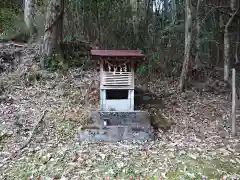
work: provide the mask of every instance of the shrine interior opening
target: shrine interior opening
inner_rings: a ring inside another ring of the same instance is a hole
[[[106,99],[108,100],[110,100],[117,99],[115,100],[120,99],[128,99],[128,90],[122,89],[117,90],[115,89],[109,89],[107,90],[106,91]]]

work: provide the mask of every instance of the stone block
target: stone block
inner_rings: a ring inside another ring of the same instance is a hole
[[[137,129],[139,130],[137,130],[133,128],[130,126],[110,126],[100,129],[90,129],[82,131],[78,134],[78,135],[80,142],[96,142],[100,141],[105,142],[112,142],[129,141],[127,142],[136,141],[142,141],[153,140],[153,131],[150,129],[147,130],[149,131]]]
[[[90,116],[91,119],[94,123],[95,124],[104,126],[104,120],[109,126],[124,125],[133,125],[143,127],[147,127],[147,129],[150,125],[150,117],[147,111],[135,111],[127,112],[109,111],[91,111]]]

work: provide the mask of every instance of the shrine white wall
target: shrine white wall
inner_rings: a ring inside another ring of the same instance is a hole
[[[128,90],[128,98],[126,99],[106,99],[106,91],[105,89],[101,89],[100,94],[100,110],[103,111],[134,111],[134,90]]]

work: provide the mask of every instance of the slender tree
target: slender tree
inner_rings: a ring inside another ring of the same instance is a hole
[[[30,36],[34,36],[36,29],[34,25],[34,19],[36,14],[35,9],[35,0],[25,0],[24,7],[24,19],[28,32],[29,30]]]
[[[201,24],[200,19],[201,21],[200,16],[200,7],[202,0],[197,0],[196,18],[196,32],[197,30],[196,35],[196,50],[195,63],[197,67],[200,65],[200,56],[199,58],[200,54],[200,36]]]
[[[185,35],[185,43],[184,60],[182,70],[179,83],[179,87],[180,91],[184,91],[184,90],[186,83],[188,70],[190,58],[190,51],[191,47],[192,31],[191,29],[192,25],[192,17],[191,4],[191,0],[185,0]]]
[[[230,55],[230,46],[229,31],[229,27],[231,24],[234,18],[238,12],[238,8],[235,12],[236,13],[233,13],[231,17],[227,23],[224,30],[224,81],[228,81],[229,79],[229,71]]]

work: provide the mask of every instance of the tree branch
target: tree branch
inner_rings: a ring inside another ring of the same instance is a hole
[[[227,23],[225,27],[225,29],[228,28],[234,18],[238,12],[239,10],[239,8],[238,8],[231,17]]]

